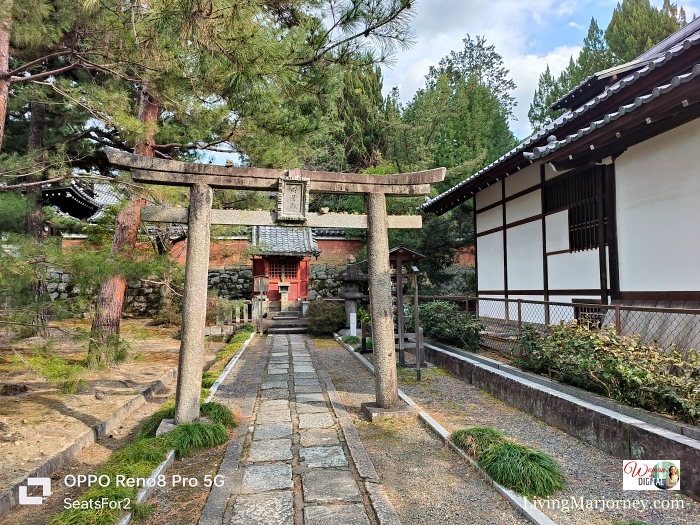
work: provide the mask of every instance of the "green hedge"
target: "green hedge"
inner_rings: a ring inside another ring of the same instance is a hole
[[[484,324],[478,321],[469,313],[461,311],[456,303],[448,301],[436,301],[419,304],[420,323],[426,338],[450,344],[457,345],[466,350],[478,351],[482,340],[482,332],[485,328]],[[413,330],[412,325],[409,329]]]
[[[683,354],[673,349],[667,351],[656,346],[643,344],[638,336],[624,336],[617,334],[613,325],[602,330],[575,321],[554,326],[552,335],[544,338],[531,326],[524,326],[520,335],[517,363],[521,368],[538,373],[545,373],[564,383],[579,387],[627,404],[653,411],[671,414],[688,423],[697,424],[700,419],[700,353],[691,349]]]
[[[346,319],[344,308],[337,303],[319,300],[310,302],[307,314],[309,321],[309,333],[316,335],[326,335],[331,334],[336,331],[345,326]]]

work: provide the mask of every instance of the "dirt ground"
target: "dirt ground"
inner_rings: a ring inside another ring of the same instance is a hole
[[[51,339],[36,337],[13,342],[6,339],[0,341],[0,391],[5,384],[20,384],[29,387],[26,392],[10,396],[0,395],[0,491],[4,491],[21,480],[35,468],[68,446],[76,437],[109,417],[120,407],[178,365],[179,341],[172,337],[175,329],[162,327],[148,327],[145,320],[123,320],[121,334],[131,347],[128,360],[108,369],[95,371],[85,371],[83,387],[75,394],[62,394],[52,385],[18,361],[17,355],[31,355],[36,349],[50,342],[48,352],[75,364],[83,361],[87,354],[87,342],[80,338],[78,332],[90,328],[89,321],[78,321],[60,325],[60,329],[52,330]],[[208,349],[208,354],[222,345],[213,342]],[[112,437],[120,439],[123,431],[117,428]]]

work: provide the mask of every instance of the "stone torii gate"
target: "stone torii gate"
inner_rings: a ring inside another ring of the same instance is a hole
[[[133,181],[163,185],[186,186],[190,188],[190,208],[147,206],[141,212],[141,221],[188,223],[188,241],[183,302],[175,420],[176,424],[195,421],[199,413],[210,243],[210,228],[212,224],[256,226],[276,225],[301,225],[309,227],[342,228],[367,228],[368,266],[372,319],[376,404],[379,408],[392,409],[399,405],[395,355],[387,228],[422,228],[421,216],[387,216],[385,196],[416,196],[429,194],[430,185],[444,180],[445,168],[395,175],[377,176],[342,173],[218,166],[174,161],[141,156],[108,149],[107,156],[112,166],[130,170]],[[279,192],[277,211],[212,210],[212,188]],[[309,193],[336,193],[364,195],[366,215],[308,213]]]

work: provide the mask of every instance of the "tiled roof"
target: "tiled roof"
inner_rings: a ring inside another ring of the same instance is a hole
[[[257,253],[264,255],[311,256],[318,257],[321,253],[312,233],[311,228],[297,227],[263,226],[254,226],[252,229],[252,237],[251,242]]]
[[[606,114],[603,118],[595,121],[591,123],[587,126],[579,129],[577,133],[568,135],[564,140],[550,140],[546,146],[537,147],[531,152],[524,152],[525,157],[531,160],[540,159],[551,153],[588,135],[594,131],[601,128],[627,114],[631,113],[644,105],[649,103],[671,92],[678,87],[695,79],[700,76],[700,64],[696,64],[690,73],[674,77],[671,81],[663,85],[656,87],[647,95],[638,97],[631,103],[620,107],[617,111]]]
[[[697,31],[671,47],[664,54],[651,61],[644,67],[627,75],[612,85],[599,95],[595,97],[574,111],[567,111],[541,130],[532,134],[520,144],[489,165],[465,180],[432,199],[428,199],[417,209],[426,209],[434,203],[443,199],[496,167],[500,164],[516,155],[522,153],[527,158],[531,158],[524,152],[565,124],[582,117],[586,113],[604,101],[631,85],[641,78],[646,76],[656,69],[692,47],[700,44],[700,31]],[[555,141],[554,140],[543,148],[549,149]],[[596,124],[592,122],[590,125],[580,129],[584,130]]]

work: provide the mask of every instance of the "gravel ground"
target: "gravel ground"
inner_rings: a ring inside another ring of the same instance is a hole
[[[466,523],[515,525],[528,523],[492,488],[485,484],[475,470],[450,451],[437,436],[427,430],[418,419],[392,420],[376,424],[369,423],[359,412],[361,402],[374,401],[374,378],[352,355],[331,340],[314,339],[314,343],[357,430],[403,525],[462,525]]]
[[[464,427],[485,426],[496,428],[515,441],[541,449],[553,456],[564,471],[566,487],[563,492],[544,502],[543,512],[559,525],[582,525],[640,521],[653,525],[700,524],[700,504],[680,494],[650,491],[622,491],[622,461],[576,439],[505,403],[438,368],[430,366],[423,374],[423,381],[419,383],[415,381],[415,371],[410,369],[399,370],[399,387],[450,432]],[[587,500],[644,500],[648,506],[645,510],[625,509],[593,509],[589,510],[550,508],[563,500],[570,504],[572,498]],[[673,510],[650,506],[676,505]]]

